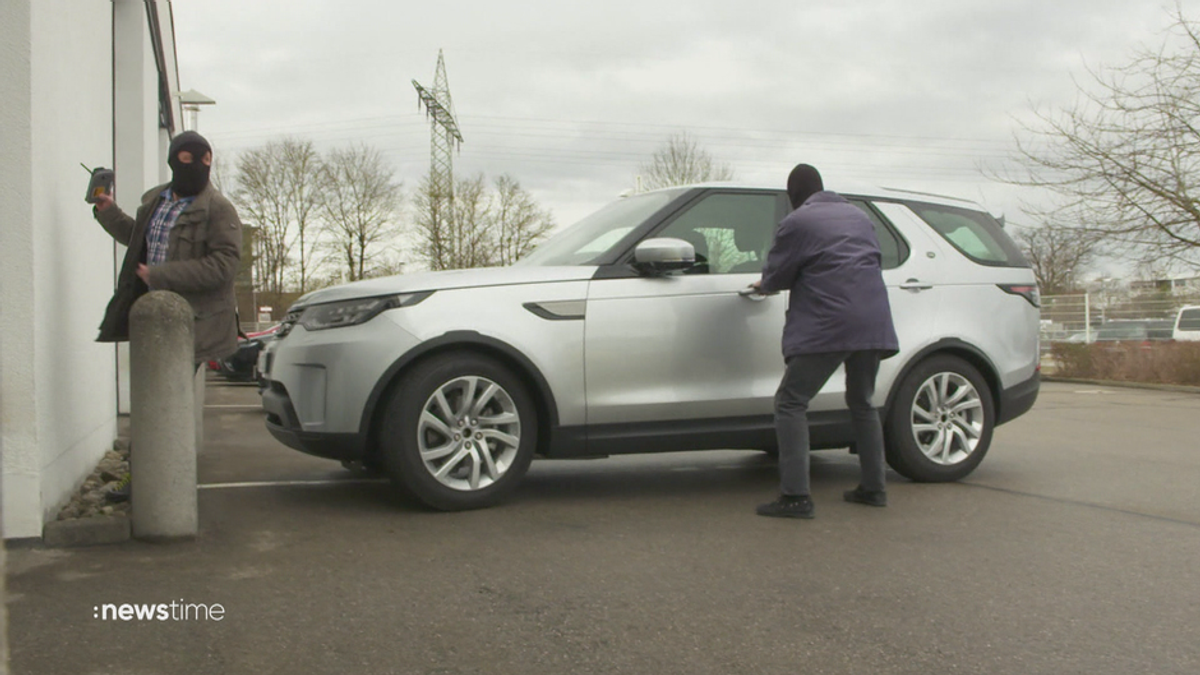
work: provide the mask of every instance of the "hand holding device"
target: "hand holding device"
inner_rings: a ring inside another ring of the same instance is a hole
[[[98,210],[103,210],[113,203],[112,196],[115,180],[115,175],[112,170],[101,167],[90,169],[85,165],[80,165],[90,173],[91,177],[85,197],[85,201],[96,205]],[[101,200],[108,202],[102,204]]]

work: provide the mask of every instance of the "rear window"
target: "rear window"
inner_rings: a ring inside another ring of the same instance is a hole
[[[1154,321],[1147,324],[1147,338],[1154,339],[1168,340],[1172,338],[1174,325],[1169,319],[1164,321]]]
[[[1131,323],[1117,323],[1102,326],[1097,333],[1097,340],[1139,340],[1147,337],[1147,328],[1145,324],[1129,322]]]
[[[1015,267],[1030,267],[1022,253],[996,220],[986,213],[969,209],[915,202],[906,202],[907,206],[959,251],[974,261],[985,265]]]
[[[1194,308],[1181,311],[1178,326],[1178,330],[1193,331],[1200,331],[1200,308]]]

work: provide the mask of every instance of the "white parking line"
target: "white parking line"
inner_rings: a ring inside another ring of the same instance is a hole
[[[216,409],[260,409],[262,408],[261,404],[206,404],[205,407],[207,409],[211,408]]]
[[[221,489],[244,488],[279,487],[306,486],[345,485],[358,484],[370,484],[385,483],[388,479],[327,479],[325,480],[302,480],[280,481],[260,481],[225,483],[203,484],[197,486],[198,489]]]
[[[705,467],[692,466],[672,467],[669,470],[673,472],[692,472],[716,470],[741,470],[748,467],[741,465],[715,465],[717,466]]]

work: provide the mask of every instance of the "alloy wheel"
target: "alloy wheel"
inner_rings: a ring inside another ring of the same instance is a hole
[[[483,489],[499,481],[514,463],[521,443],[521,421],[519,411],[510,394],[493,380],[478,376],[464,376],[455,378],[438,387],[422,407],[417,429],[418,447],[421,460],[431,476],[441,484],[454,490],[471,491]]]
[[[923,382],[913,400],[911,415],[913,437],[921,452],[934,463],[945,466],[954,465],[963,461],[977,449],[983,435],[985,419],[983,402],[979,392],[967,378],[956,372],[941,372],[933,375]]]

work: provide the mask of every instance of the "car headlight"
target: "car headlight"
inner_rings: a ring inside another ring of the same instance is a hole
[[[307,330],[312,331],[363,324],[386,310],[415,305],[432,295],[432,291],[424,292],[365,298],[315,305],[305,308],[297,322]]]

